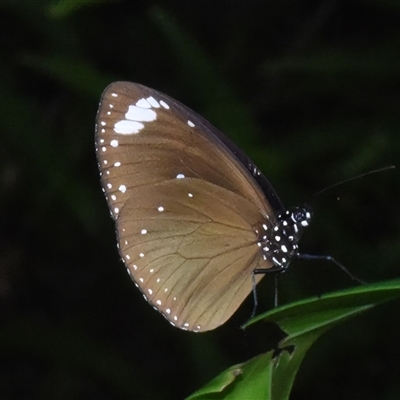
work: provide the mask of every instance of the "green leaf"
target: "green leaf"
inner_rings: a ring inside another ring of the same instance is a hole
[[[269,400],[288,400],[295,377],[303,359],[311,345],[325,332],[330,328],[377,305],[400,296],[400,279],[368,285],[364,285],[300,301],[279,307],[250,320],[244,327],[260,322],[276,323],[287,336],[278,343],[276,350],[258,356],[246,362],[229,368],[201,389],[190,396],[188,399],[230,399],[261,398]]]
[[[256,357],[244,363],[231,367],[219,375],[205,386],[187,398],[187,400],[224,399],[252,399],[263,398],[270,399],[271,397],[269,382],[271,382],[273,372],[274,362],[272,358],[273,353],[272,351]]]

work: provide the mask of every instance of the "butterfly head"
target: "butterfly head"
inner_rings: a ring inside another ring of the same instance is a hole
[[[313,216],[312,209],[306,205],[305,206],[293,207],[278,215],[276,222],[271,226],[263,225],[264,230],[261,243],[263,251],[263,256],[264,260],[270,261],[276,269],[284,270],[289,266],[290,262],[298,253],[298,243],[304,231],[304,229],[308,227]]]

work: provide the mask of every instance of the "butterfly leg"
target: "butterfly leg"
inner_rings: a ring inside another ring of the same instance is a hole
[[[296,258],[305,260],[309,260],[326,261],[331,262],[337,266],[344,272],[353,280],[361,284],[367,283],[363,281],[356,277],[352,274],[350,272],[346,267],[334,259],[333,257],[325,255],[314,255],[302,254],[298,254],[297,253]]]
[[[253,302],[254,306],[252,311],[251,318],[255,317],[257,306],[258,308],[258,301],[256,287],[255,275],[262,274],[274,273],[274,307],[278,307],[278,275],[286,270],[279,266],[274,266],[271,268],[257,269],[253,270],[252,275],[252,282]]]

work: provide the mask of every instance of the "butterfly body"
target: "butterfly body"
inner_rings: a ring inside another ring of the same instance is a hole
[[[254,270],[285,269],[298,253],[297,243],[304,229],[308,225],[312,215],[307,207],[285,210],[272,186],[251,160],[212,125],[194,112],[166,95],[138,84],[127,82],[115,82],[104,91],[99,107],[96,124],[96,148],[102,183],[112,217],[115,221],[120,254],[133,280],[142,292],[146,300],[175,326],[192,331],[208,331],[224,323],[236,310],[252,290]],[[256,274],[254,278],[257,283],[264,275]]]

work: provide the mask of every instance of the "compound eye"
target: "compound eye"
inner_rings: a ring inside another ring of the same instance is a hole
[[[296,222],[300,222],[306,219],[305,212],[301,210],[296,210],[298,211],[295,211],[293,215],[294,219]]]

